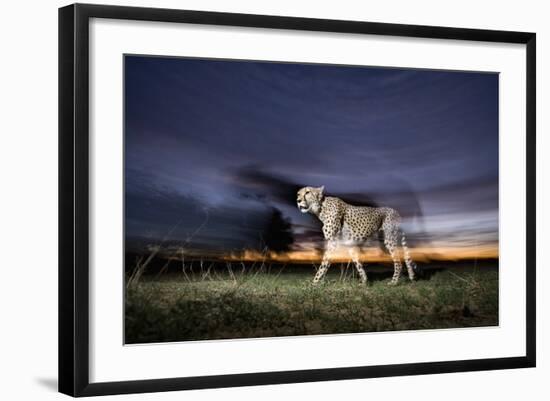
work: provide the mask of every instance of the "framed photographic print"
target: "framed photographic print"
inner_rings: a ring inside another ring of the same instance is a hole
[[[535,33],[530,33],[191,11],[77,4],[59,9],[59,391],[74,396],[84,396],[530,367],[535,366]]]

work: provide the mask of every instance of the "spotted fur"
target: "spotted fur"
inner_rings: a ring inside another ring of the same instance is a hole
[[[395,271],[389,284],[396,284],[401,274],[402,266],[399,250],[399,239],[401,239],[401,245],[408,274],[410,280],[414,280],[416,266],[411,258],[404,234],[400,227],[400,216],[396,210],[388,207],[382,207],[378,208],[362,206],[355,206],[348,204],[339,198],[324,196],[324,187],[304,187],[297,192],[297,205],[302,213],[311,213],[317,216],[323,224],[322,230],[326,241],[326,246],[321,265],[314,278],[313,282],[318,283],[326,273],[330,264],[330,259],[338,244],[342,243],[348,247],[350,257],[356,268],[362,283],[367,283],[367,276],[362,264],[359,259],[360,247],[364,245],[367,240],[382,231],[384,235],[384,243],[393,261]]]

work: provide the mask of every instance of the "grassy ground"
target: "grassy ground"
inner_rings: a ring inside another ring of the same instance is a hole
[[[388,279],[383,275],[370,281],[366,288],[350,277],[343,279],[335,268],[319,286],[311,286],[312,271],[294,273],[222,274],[207,277],[170,274],[155,278],[146,276],[126,291],[125,337],[127,343],[136,343],[323,334],[466,327],[498,325],[498,270],[490,267],[476,268],[451,268],[436,272],[426,279],[410,283],[403,276],[398,286],[388,286]]]

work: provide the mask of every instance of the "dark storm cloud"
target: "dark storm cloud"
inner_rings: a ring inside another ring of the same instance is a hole
[[[266,246],[273,247],[278,244],[277,238],[284,234],[276,230],[284,230],[285,220],[279,209],[265,202],[258,202],[256,198],[249,202],[245,201],[236,206],[230,203],[214,205],[209,204],[203,199],[177,192],[170,188],[157,186],[154,181],[154,176],[129,170],[126,175],[126,183],[133,188],[125,193],[125,222],[127,238],[127,246],[132,249],[150,245],[162,245],[170,247],[201,248],[210,252],[217,251],[239,251],[243,249],[260,249]],[[286,233],[286,244],[292,245],[293,238]]]
[[[264,171],[258,166],[245,166],[237,169],[231,173],[231,177],[234,181],[236,186],[241,187],[243,196],[251,198],[256,198],[261,200],[268,199],[279,202],[294,205],[297,192],[304,185],[294,182],[290,178],[281,177],[271,173]]]
[[[216,247],[225,250],[248,248],[258,248],[267,223],[273,210],[268,207],[257,204],[250,204],[246,210],[242,208],[229,205],[211,205],[197,197],[180,193],[170,188],[156,186],[153,175],[133,172],[126,175],[126,182],[132,189],[126,192],[125,201],[125,222],[127,239],[131,242],[153,244],[161,243],[210,248],[216,243]]]
[[[265,208],[252,208],[245,211],[239,208],[229,207],[206,207],[198,199],[186,196],[173,192],[157,192],[151,195],[134,193],[126,196],[126,231],[129,242],[136,241],[152,244],[174,244],[182,246],[212,248],[215,241],[217,248],[227,251],[237,249],[250,248],[254,249],[260,246],[265,228],[272,210]]]
[[[253,199],[262,202],[271,202],[275,204],[287,206],[294,211],[296,206],[296,195],[299,188],[307,186],[308,182],[294,182],[287,178],[263,170],[257,166],[246,166],[233,172],[232,178],[245,199]],[[422,211],[416,193],[402,180],[389,177],[387,179],[393,181],[392,185],[400,191],[395,193],[372,192],[328,192],[326,196],[336,196],[353,205],[377,207],[382,206],[388,206],[397,209],[403,217],[418,219],[421,225]],[[310,228],[318,226],[313,217],[307,216],[306,218],[309,222],[309,228],[300,233],[300,238],[318,242],[321,238],[319,229],[314,230]]]
[[[296,206],[296,194],[299,189],[311,184],[305,181],[301,182],[295,182],[285,177],[265,171],[261,167],[255,166],[245,166],[234,171],[232,177],[235,181],[235,185],[241,187],[242,193],[245,198],[256,199],[263,201],[266,200],[283,203],[292,206]],[[370,192],[371,193],[362,192],[358,193],[348,192],[332,192],[326,195],[339,197],[351,204],[376,207],[383,205],[394,207],[398,209],[405,215],[421,215],[421,211],[415,194],[407,185],[404,181],[393,178],[395,188],[399,188],[399,192],[391,194]],[[393,203],[386,200],[390,195],[393,199]]]
[[[263,218],[274,206],[291,220],[298,239],[309,237],[304,233],[320,229],[315,219],[298,211],[295,205],[296,190],[300,187],[325,185],[327,194],[342,197],[353,204],[395,206],[406,219],[427,221],[426,227],[451,235],[459,226],[471,235],[477,227],[461,227],[464,218],[478,212],[491,217],[498,208],[498,75],[494,74],[252,62],[125,56],[125,161],[128,221],[128,236],[162,236],[176,221],[185,220],[171,236],[185,238],[189,230],[201,224],[206,209],[210,214],[209,224],[196,239],[213,248],[224,242],[249,246],[255,241],[253,232],[261,229]],[[497,230],[499,222],[486,217],[480,231]],[[414,229],[423,237],[430,237],[421,224]],[[247,214],[250,223],[241,224]]]
[[[479,177],[479,178],[467,180],[451,184],[446,184],[432,188],[425,193],[426,201],[432,209],[432,213],[435,214],[439,211],[445,213],[467,211],[472,213],[482,211],[498,211],[499,196],[498,177]]]

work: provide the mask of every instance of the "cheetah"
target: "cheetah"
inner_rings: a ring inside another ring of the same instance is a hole
[[[322,229],[326,245],[321,265],[314,278],[313,283],[317,284],[323,277],[329,268],[331,255],[340,243],[346,245],[351,258],[359,275],[361,283],[367,284],[367,276],[362,264],[359,260],[360,248],[370,238],[382,231],[384,235],[384,244],[392,259],[394,266],[393,276],[389,284],[397,285],[402,269],[402,265],[398,250],[399,235],[401,235],[401,244],[409,278],[412,282],[415,276],[416,265],[411,258],[404,234],[400,227],[400,215],[396,210],[388,207],[377,207],[353,206],[336,197],[324,196],[324,186],[318,187],[308,187],[300,188],[297,194],[297,207],[303,213],[310,213],[318,217],[323,225]]]

